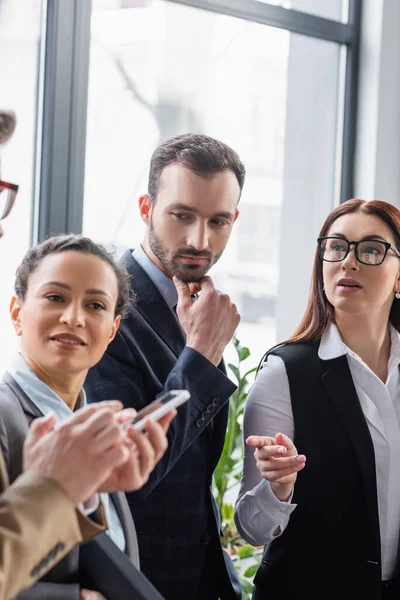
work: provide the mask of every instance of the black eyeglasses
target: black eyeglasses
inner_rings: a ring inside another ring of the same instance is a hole
[[[10,213],[16,198],[18,192],[19,186],[11,183],[0,180],[0,220],[5,219]]]
[[[319,257],[323,260],[329,262],[339,262],[344,260],[348,255],[352,245],[354,245],[356,258],[360,263],[371,266],[378,266],[383,262],[389,250],[393,251],[393,253],[400,259],[400,253],[393,245],[388,242],[375,239],[370,240],[350,241],[342,238],[327,236],[317,238],[319,249]]]

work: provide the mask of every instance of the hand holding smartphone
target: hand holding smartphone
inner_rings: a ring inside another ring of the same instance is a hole
[[[145,419],[149,416],[156,420],[158,420],[170,411],[186,402],[190,397],[190,393],[186,390],[170,390],[157,398],[147,406],[140,410],[132,420],[126,422],[124,426],[132,425],[136,429],[141,430],[143,427]]]

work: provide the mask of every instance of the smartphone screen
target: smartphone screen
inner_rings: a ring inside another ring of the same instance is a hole
[[[177,407],[187,401],[190,397],[190,393],[186,390],[170,390],[156,399],[138,412],[134,419],[129,423],[135,427],[139,428],[141,427],[137,425],[142,422],[147,416],[151,415],[157,420],[166,414],[173,408]]]

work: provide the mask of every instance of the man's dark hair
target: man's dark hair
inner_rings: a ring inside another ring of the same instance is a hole
[[[130,277],[125,267],[116,264],[111,253],[108,252],[104,246],[96,243],[89,238],[78,234],[64,234],[53,236],[28,250],[17,270],[14,288],[18,298],[24,301],[27,293],[29,277],[37,268],[42,260],[49,255],[69,251],[73,251],[96,256],[111,266],[116,276],[118,285],[118,297],[115,309],[115,316],[120,315],[125,317],[127,309],[129,303],[134,300],[130,284]]]
[[[160,176],[165,167],[174,163],[178,163],[198,175],[205,177],[229,170],[235,174],[241,191],[244,185],[245,175],[245,168],[237,153],[227,145],[211,137],[200,134],[184,134],[169,139],[160,144],[153,153],[150,163],[148,190],[154,204],[157,198]]]

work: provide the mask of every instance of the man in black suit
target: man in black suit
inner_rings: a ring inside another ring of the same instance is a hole
[[[116,398],[139,411],[164,390],[187,388],[192,396],[180,409],[168,432],[169,448],[141,490],[127,495],[137,531],[142,570],[167,600],[236,600],[241,597],[240,587],[231,561],[221,547],[219,517],[211,491],[212,474],[221,454],[225,438],[229,401],[235,387],[226,374],[222,356],[241,318],[228,296],[217,291],[207,272],[222,254],[238,214],[238,205],[245,176],[245,169],[237,154],[225,144],[204,135],[186,134],[165,141],[154,151],[150,165],[148,193],[139,198],[139,212],[147,228],[142,244],[126,252],[121,259],[130,273],[136,299],[104,357],[89,373],[85,385],[89,401]]]

